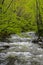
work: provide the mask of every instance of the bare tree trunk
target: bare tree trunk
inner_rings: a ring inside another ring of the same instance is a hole
[[[40,4],[39,0],[36,0],[36,19],[38,32],[38,40],[40,40],[40,34],[41,30],[40,32],[40,26],[42,23],[42,18],[41,20],[42,16],[41,18],[40,8]]]

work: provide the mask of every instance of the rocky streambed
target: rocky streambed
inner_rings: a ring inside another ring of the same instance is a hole
[[[32,38],[28,38],[24,37],[24,38],[13,35],[12,34],[11,38],[9,38],[11,42],[10,43],[4,42],[0,42],[0,65],[43,65],[43,48],[40,47],[40,45],[32,43]],[[12,43],[12,41],[13,41],[13,42]]]

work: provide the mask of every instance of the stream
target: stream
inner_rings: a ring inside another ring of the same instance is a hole
[[[25,37],[21,37],[17,35],[11,35],[11,38],[8,39],[11,41],[10,43],[6,42],[0,42],[0,65],[43,65],[43,47],[42,49],[38,43],[37,44],[33,43],[32,44],[32,39],[35,38],[35,34],[34,33],[32,34],[29,33],[30,36],[34,36],[32,38],[30,37],[31,38]],[[28,33],[26,33],[27,37],[28,35]],[[25,35],[24,33],[21,35]]]

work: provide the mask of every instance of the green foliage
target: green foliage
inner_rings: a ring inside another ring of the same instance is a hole
[[[35,2],[36,0],[4,0],[3,4],[2,3],[3,0],[0,0],[0,35],[1,33],[6,33],[7,32],[7,34],[13,34],[13,33],[15,34],[15,33],[17,34],[22,32],[27,32],[27,31],[37,31],[37,24],[35,20],[37,19],[35,17],[36,16],[36,5]],[[41,11],[42,21],[43,21],[43,3],[42,4],[43,0],[40,0],[40,11]],[[5,31],[7,31],[5,32]],[[43,23],[43,22],[42,23]]]

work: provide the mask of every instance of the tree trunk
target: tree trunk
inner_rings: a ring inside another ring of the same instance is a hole
[[[42,18],[41,20],[42,16],[41,18],[40,8],[40,4],[39,0],[36,0],[36,20],[38,33],[38,40],[42,40],[40,38],[40,34],[41,30],[40,32],[40,27],[42,23]]]

